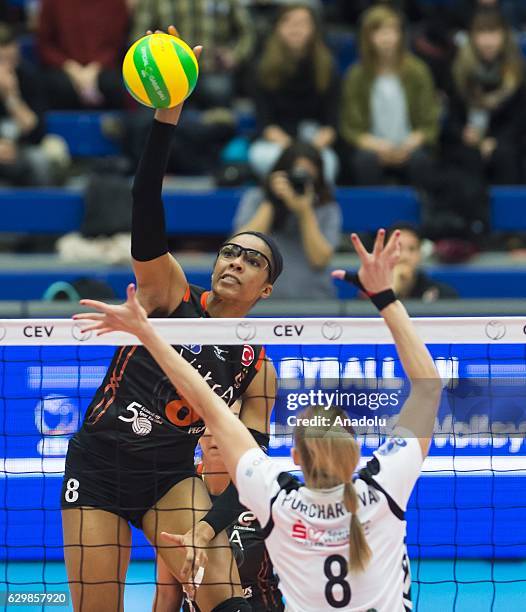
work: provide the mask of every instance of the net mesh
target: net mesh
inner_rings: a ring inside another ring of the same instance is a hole
[[[526,581],[526,456],[526,339],[523,321],[517,318],[477,319],[422,319],[417,322],[444,382],[445,387],[431,451],[409,503],[407,541],[411,562],[414,606],[420,610],[494,610],[521,609]],[[15,604],[41,609],[56,605],[71,609],[64,555],[60,510],[60,496],[76,497],[76,482],[63,483],[64,463],[69,440],[81,426],[86,411],[114,356],[115,345],[126,346],[131,338],[123,334],[85,339],[70,321],[0,321],[0,470],[0,602],[3,610]],[[396,352],[381,321],[368,319],[227,320],[217,321],[159,321],[155,324],[170,343],[184,344],[197,355],[207,346],[219,363],[231,346],[264,345],[278,375],[279,391],[271,423],[270,454],[286,469],[293,469],[289,457],[294,417],[301,408],[300,394],[317,393],[315,404],[337,391],[353,394],[352,418],[367,418],[356,427],[365,460],[380,443],[385,429],[380,420],[396,417],[406,384]],[[153,548],[141,531],[133,528],[131,542],[124,533],[118,536],[120,561],[131,555],[124,594],[126,610],[143,610],[152,607],[156,578]],[[151,436],[153,417],[137,411],[128,411],[122,423],[139,444]],[[371,410],[371,394],[398,393],[401,399],[395,406],[379,405]],[[190,491],[192,516],[202,507],[194,484]],[[130,466],[116,465],[112,478],[129,476]],[[359,394],[369,392],[367,411],[357,406]],[[144,466],[132,465],[136,477],[151,474]],[[110,510],[119,514],[119,495],[114,496]],[[162,469],[154,474],[154,481],[160,484]],[[237,583],[232,573],[226,582]],[[170,504],[162,512],[175,512]]]

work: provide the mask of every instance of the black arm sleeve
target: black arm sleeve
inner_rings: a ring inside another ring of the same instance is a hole
[[[164,209],[162,198],[162,185],[168,161],[173,133],[175,126],[154,120],[146,142],[144,150],[137,169],[132,191],[133,202],[132,217],[131,254],[136,261],[150,261],[168,252],[168,243],[166,233]]]
[[[214,500],[212,507],[202,520],[208,524],[214,531],[216,535],[231,525],[245,509],[239,500],[238,492],[234,484],[231,481],[225,491]],[[252,429],[248,429],[262,450],[268,454],[269,435],[257,431]]]

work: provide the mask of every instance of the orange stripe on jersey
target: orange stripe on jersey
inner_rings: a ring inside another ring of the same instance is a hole
[[[114,401],[119,384],[123,377],[127,366],[130,359],[138,347],[136,345],[131,347],[122,347],[120,351],[113,371],[110,377],[109,383],[104,387],[104,395],[100,402],[93,408],[90,414],[89,419],[90,424],[96,424],[105,413]],[[119,362],[126,348],[130,348],[130,349],[122,365],[119,373],[117,373]],[[98,409],[98,412],[93,420],[94,414]],[[109,391],[109,396],[107,395]]]
[[[262,347],[260,354],[256,363],[254,367],[255,367],[256,372],[260,370],[262,366],[263,362],[265,358],[266,352],[264,347]]]
[[[201,296],[201,298],[200,303],[203,310],[206,311],[207,302],[208,296],[210,293],[210,291],[204,291]]]
[[[186,291],[183,297],[183,302],[189,302],[191,296],[191,292],[190,287],[191,286],[187,285]]]

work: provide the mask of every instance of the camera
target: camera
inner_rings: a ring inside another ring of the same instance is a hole
[[[288,174],[288,178],[291,184],[294,191],[299,195],[303,195],[306,193],[308,185],[312,185],[313,181],[312,177],[308,171],[302,168],[293,168]]]

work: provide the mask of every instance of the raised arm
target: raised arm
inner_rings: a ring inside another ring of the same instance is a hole
[[[384,248],[385,230],[379,230],[372,253],[368,253],[357,235],[352,234],[352,241],[362,263],[356,278],[342,270],[333,272],[333,276],[353,282],[361,287],[379,307],[380,313],[392,334],[402,366],[411,383],[411,391],[400,413],[397,426],[413,432],[419,440],[423,457],[428,454],[442,389],[442,383],[430,354],[415,328],[402,303],[396,299],[392,292],[393,276],[393,269],[399,257],[399,232],[395,232]]]
[[[176,259],[169,253],[162,196],[162,187],[168,161],[174,129],[178,122],[183,104],[171,109],[157,110],[137,169],[132,192],[133,199],[132,218],[132,254],[134,271],[137,282],[139,299],[148,313],[158,310],[169,313],[176,309],[183,297],[187,286],[185,274]],[[171,25],[167,31],[173,35],[177,35],[175,28]],[[201,48],[197,46],[194,51],[199,58]]]

